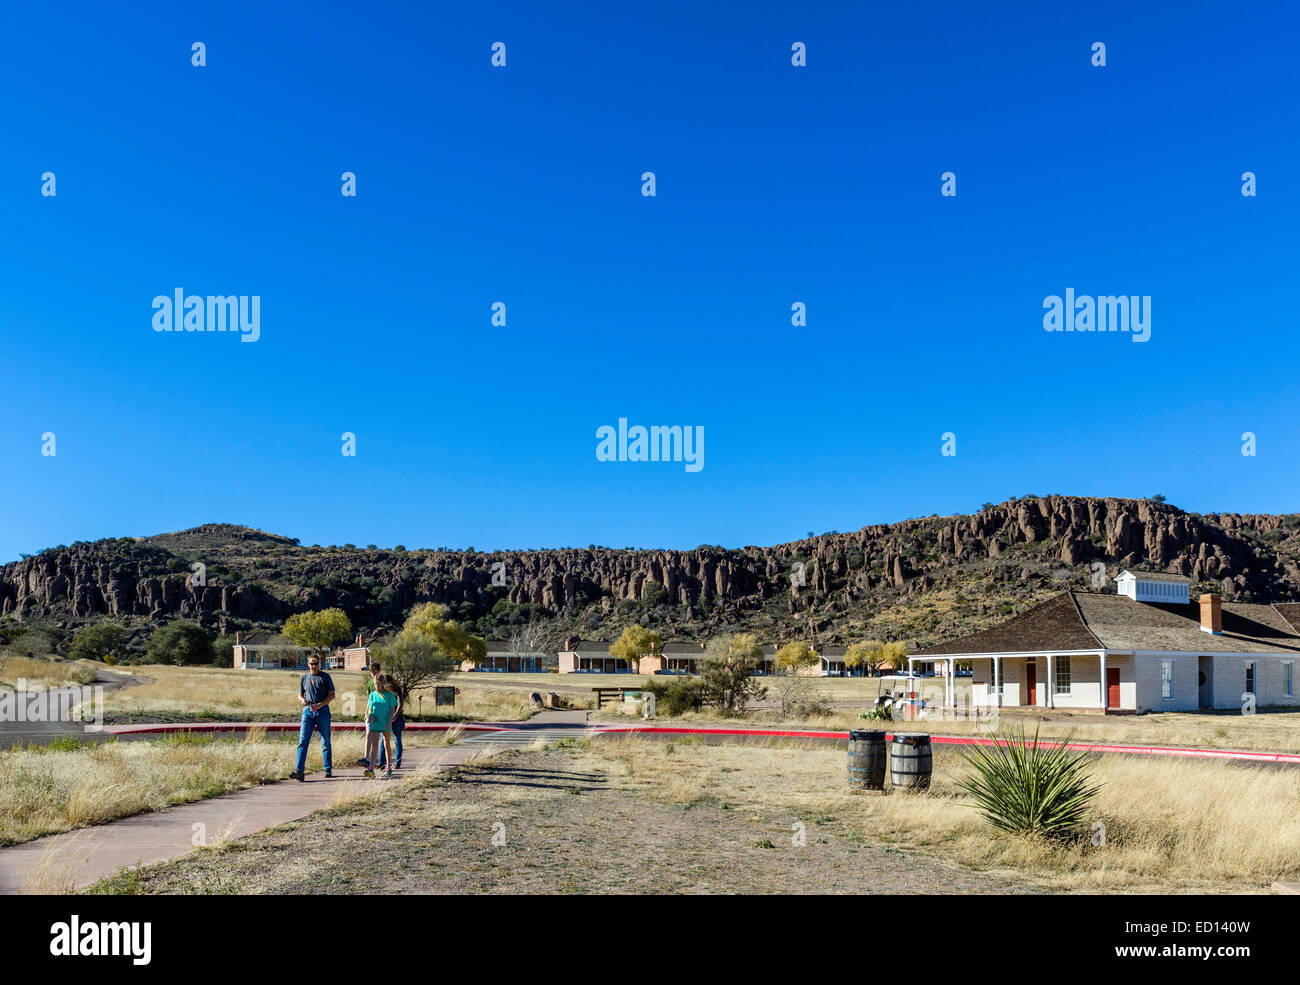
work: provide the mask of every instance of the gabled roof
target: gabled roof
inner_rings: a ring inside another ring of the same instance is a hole
[[[1205,633],[1200,627],[1200,603],[1170,604],[1136,602],[1126,596],[1067,591],[993,628],[920,651],[912,656],[996,653],[1037,653],[1105,649],[1124,652],[1138,650],[1209,653],[1300,653],[1300,602],[1275,605],[1222,603],[1222,634]]]
[[[998,625],[977,633],[916,652],[911,656],[982,653],[1026,652],[1099,649],[1104,646],[1085,624],[1071,592],[1066,591]]]
[[[1111,650],[1193,651],[1210,653],[1229,652],[1300,652],[1300,636],[1271,605],[1222,602],[1222,634],[1205,633],[1200,627],[1200,605],[1196,600],[1185,604],[1140,603],[1123,596],[1079,593],[1076,597],[1086,623]]]

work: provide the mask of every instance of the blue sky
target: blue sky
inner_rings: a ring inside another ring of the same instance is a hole
[[[1300,146],[1293,44],[1299,16],[1283,4],[950,4],[570,4],[353,5],[141,4],[128,11],[78,3],[7,11],[0,50],[0,444],[4,495],[0,561],[53,544],[234,521],[322,544],[503,547],[761,545],[1037,493],[1166,497],[1192,511],[1294,512],[1297,473],[1296,274]],[[1044,332],[1042,299],[1065,291],[1152,296],[1152,338]],[[261,338],[152,331],[153,297],[185,292],[261,296]],[[618,422],[703,427],[706,467],[596,461],[596,428]],[[341,172],[357,173],[357,197],[340,195]],[[940,197],[942,172],[957,174],[957,197]],[[807,304],[807,328],[790,326],[793,302]],[[640,195],[644,170],[657,173],[657,197]],[[192,42],[207,44],[207,67],[191,66]],[[490,66],[494,41],[507,44],[507,67]],[[794,41],[807,44],[807,67],[789,64]],[[1107,66],[1090,65],[1092,42],[1107,44]],[[1258,196],[1240,194],[1245,170],[1257,173]],[[1241,455],[1242,432],[1257,434],[1257,456]],[[507,326],[489,324],[495,301],[507,304]],[[340,454],[343,431],[357,435],[356,457]],[[55,172],[57,196],[40,195],[43,172]],[[957,456],[940,455],[944,432],[957,434]],[[42,433],[56,434],[56,456],[42,456]]]

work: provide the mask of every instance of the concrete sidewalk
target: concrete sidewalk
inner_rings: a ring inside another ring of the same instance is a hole
[[[287,780],[266,784],[207,800],[135,816],[0,849],[0,894],[65,892],[83,888],[126,867],[158,862],[188,853],[199,844],[213,844],[293,821],[362,793],[380,790],[429,770],[442,770],[493,750],[489,742],[466,746],[406,750],[401,771],[391,780],[366,780],[358,766],[336,767],[332,780],[320,773],[310,774],[305,782]]]

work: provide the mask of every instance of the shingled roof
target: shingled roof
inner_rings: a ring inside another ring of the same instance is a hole
[[[1034,652],[1045,650],[1077,650],[1098,649],[1104,646],[1084,623],[1071,592],[1066,591],[998,625],[977,633],[916,652],[912,656],[981,653]]]
[[[1200,629],[1200,603],[1170,604],[1136,602],[1124,596],[1067,591],[990,629],[916,652],[912,656],[921,657],[956,654],[1057,652],[1099,649],[1122,651],[1138,650],[1213,653],[1300,653],[1300,603],[1284,603],[1277,605],[1222,603],[1222,634],[1209,634]]]
[[[241,637],[242,645],[255,647],[260,646],[269,646],[291,648],[296,648],[294,644],[280,634],[272,631],[258,631]]]
[[[1300,633],[1300,603],[1277,603],[1272,607],[1281,614],[1286,621],[1296,632]]]

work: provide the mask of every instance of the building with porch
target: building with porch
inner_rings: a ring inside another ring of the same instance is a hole
[[[699,673],[708,646],[703,643],[665,643],[662,648],[631,663],[609,654],[609,642],[580,642],[560,651],[558,657],[558,669],[560,673],[631,673],[661,675],[682,675]],[[772,673],[773,647],[764,646],[762,659],[755,672],[758,676]]]
[[[482,661],[465,660],[461,662],[459,669],[463,672],[530,673],[545,673],[549,671],[553,661],[545,653],[520,653],[512,650],[500,641],[486,641],[487,651]]]
[[[913,653],[908,663],[935,661],[946,678],[946,702],[955,704],[957,662],[972,666],[971,703],[977,706],[1064,708],[1108,713],[1280,707],[1300,707],[1295,686],[1295,667],[1300,654],[1300,603],[1257,604],[1224,602],[1216,593],[1189,599],[1190,581],[1171,575],[1124,571],[1116,580],[1119,594],[1086,593],[1068,590],[993,628]]]
[[[278,633],[260,631],[247,635],[236,633],[232,665],[234,669],[289,669],[305,671],[308,656],[318,651],[295,645]],[[328,670],[366,670],[370,662],[370,649],[362,635],[358,633],[352,645],[342,648],[337,648],[322,659],[322,668]]]
[[[245,636],[241,633],[236,633],[236,642],[233,648],[233,668],[250,670],[257,669],[275,669],[306,670],[307,657],[312,652],[307,648],[295,645],[279,634],[262,630]],[[326,669],[335,669],[342,664],[336,665],[330,657],[322,662]]]

